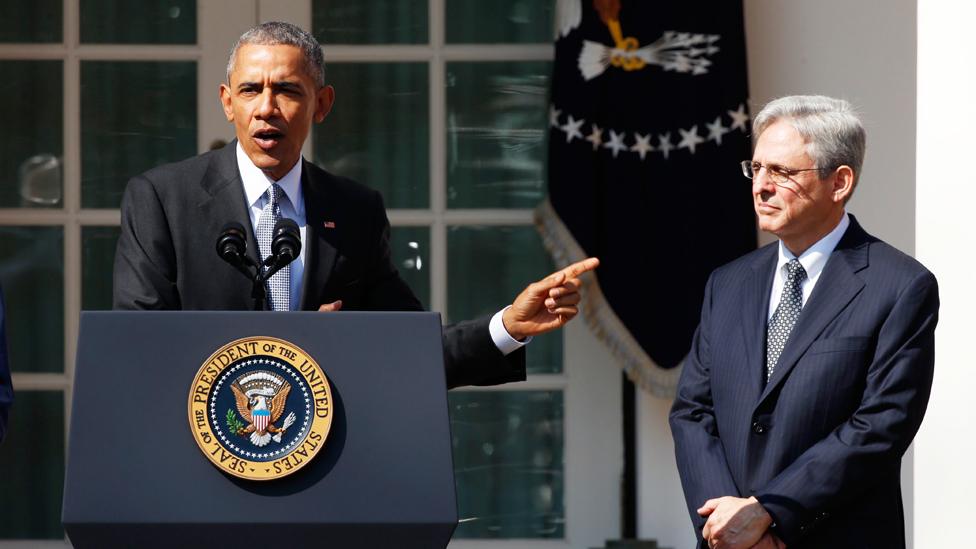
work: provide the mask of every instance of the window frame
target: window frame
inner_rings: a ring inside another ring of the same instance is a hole
[[[198,152],[206,151],[214,139],[226,139],[234,133],[219,107],[215,74],[223,75],[228,50],[242,31],[259,21],[287,20],[309,29],[311,22],[311,0],[197,0],[198,39],[196,45],[80,45],[79,0],[63,0],[63,42],[59,44],[0,44],[0,60],[61,60],[63,64],[63,207],[59,209],[0,208],[0,226],[60,226],[64,232],[64,369],[62,373],[13,373],[16,391],[62,391],[64,398],[66,447],[70,418],[79,317],[82,305],[82,232],[85,227],[120,226],[120,210],[81,208],[81,62],[91,60],[128,61],[193,61],[197,63]],[[564,539],[451,540],[451,549],[544,549],[589,546],[620,535],[619,480],[623,465],[620,371],[610,360],[580,319],[564,329],[564,363],[561,373],[529,375],[526,382],[502,386],[457,389],[464,391],[562,391],[564,406],[564,508],[566,524]],[[447,62],[488,62],[553,61],[554,44],[445,44],[446,0],[428,0],[428,43],[416,45],[324,45],[326,63],[428,62],[429,94],[429,208],[388,210],[392,227],[427,227],[430,231],[430,310],[446,312],[448,295],[448,231],[451,226],[533,226],[533,209],[448,209],[447,204]],[[66,547],[62,540],[0,541],[0,549],[27,547]],[[306,158],[312,158],[312,133],[302,150]]]

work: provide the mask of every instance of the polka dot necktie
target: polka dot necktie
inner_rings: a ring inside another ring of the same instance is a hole
[[[276,224],[282,217],[279,204],[283,191],[277,183],[272,183],[264,195],[265,204],[261,213],[256,233],[262,260],[272,254],[272,246],[273,230]],[[268,299],[272,310],[279,311],[290,311],[290,266],[286,265],[272,276],[267,282]]]
[[[801,283],[806,277],[806,272],[798,260],[794,258],[787,265],[787,276],[779,303],[768,324],[766,357],[767,381],[769,380],[802,309],[802,298]]]

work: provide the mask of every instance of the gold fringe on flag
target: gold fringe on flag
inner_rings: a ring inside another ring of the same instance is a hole
[[[674,368],[663,368],[657,365],[643,349],[607,302],[597,281],[597,274],[591,271],[582,275],[582,299],[579,305],[580,312],[587,326],[608,349],[620,364],[627,375],[636,385],[656,396],[669,399],[673,398],[684,361]],[[585,259],[586,255],[558,216],[547,198],[536,209],[534,215],[535,224],[542,237],[544,243],[557,265],[566,265]]]

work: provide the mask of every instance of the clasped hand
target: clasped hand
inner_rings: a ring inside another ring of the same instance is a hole
[[[697,511],[699,515],[707,518],[702,534],[710,549],[785,549],[786,545],[769,529],[772,519],[755,497],[741,498],[728,496],[708,500]]]

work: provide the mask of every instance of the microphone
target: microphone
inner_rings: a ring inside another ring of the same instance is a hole
[[[245,231],[242,225],[236,222],[230,222],[225,224],[220,233],[216,242],[216,249],[218,256],[244,274],[250,279],[252,275],[245,265],[247,244]]]
[[[273,230],[272,249],[272,253],[276,258],[276,262],[280,262],[285,265],[297,258],[301,250],[302,246],[299,227],[293,219],[282,218],[275,225]]]
[[[299,228],[293,219],[283,218],[274,225],[271,247],[272,255],[265,260],[265,264],[268,268],[264,275],[265,280],[269,279],[276,272],[294,260],[299,256],[302,246]]]
[[[242,224],[233,221],[225,224],[220,233],[216,242],[216,251],[219,256],[252,281],[252,295],[255,310],[265,310],[266,300],[265,282],[274,274],[299,256],[302,246],[299,228],[293,220],[284,218],[276,223],[272,233],[271,254],[261,262],[256,262],[247,255],[247,234]],[[262,267],[268,269],[262,273]]]

